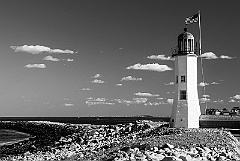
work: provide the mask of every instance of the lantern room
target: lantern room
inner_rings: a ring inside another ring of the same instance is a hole
[[[187,32],[187,28],[184,28],[184,32],[182,33],[178,36],[178,40],[177,53],[173,54],[173,56],[181,55],[194,54],[194,36],[189,32]]]

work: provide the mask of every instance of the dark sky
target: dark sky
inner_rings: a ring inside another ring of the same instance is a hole
[[[202,42],[202,53],[206,55],[203,61],[205,84],[202,80],[200,66],[200,57],[198,63],[199,100],[203,112],[207,101],[208,108],[229,109],[235,106],[239,106],[240,96],[240,76],[239,72],[240,66],[239,60],[240,46],[239,40],[240,34],[239,9],[240,1],[236,0],[200,0],[170,0],[166,1],[155,0],[23,0],[0,1],[0,76],[0,103],[0,116],[125,116],[142,115],[169,116],[171,112],[173,93],[175,87],[172,83],[174,79],[174,62],[170,59],[171,49],[177,45],[177,36],[183,32],[185,18],[192,16],[200,10],[201,14]],[[196,40],[200,39],[198,24],[195,23],[187,26],[189,31],[194,35]],[[205,85],[207,97],[202,100],[203,90],[203,85]]]

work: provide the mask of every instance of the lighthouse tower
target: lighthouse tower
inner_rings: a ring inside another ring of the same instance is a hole
[[[198,95],[197,84],[197,55],[194,48],[194,37],[191,33],[187,32],[187,28],[184,28],[184,32],[178,36],[178,46],[176,51],[172,55],[175,59],[175,95],[172,110],[170,122],[170,127],[196,128],[199,128],[199,116],[201,115]]]

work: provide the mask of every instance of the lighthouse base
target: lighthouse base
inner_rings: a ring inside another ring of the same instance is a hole
[[[187,101],[177,100],[179,101],[174,101],[173,106],[172,113],[170,121],[170,127],[181,128],[199,128],[199,127],[200,107],[198,103],[198,101],[196,104],[192,103],[188,103]]]

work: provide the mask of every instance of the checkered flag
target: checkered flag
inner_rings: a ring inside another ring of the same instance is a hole
[[[188,17],[185,19],[185,23],[186,25],[198,22],[199,18],[199,14],[198,13],[190,17]]]

